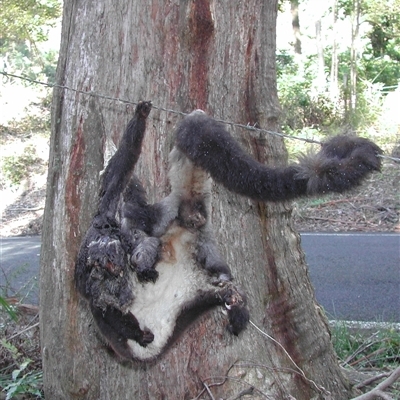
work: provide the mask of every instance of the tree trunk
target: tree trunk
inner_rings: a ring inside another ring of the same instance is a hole
[[[98,337],[86,303],[79,298],[73,283],[75,258],[96,206],[100,172],[103,168],[106,143],[111,138],[117,142],[134,110],[133,105],[63,89],[54,91],[51,149],[41,264],[41,335],[43,355],[45,396],[49,399],[175,399],[210,398],[208,390],[217,398],[232,398],[247,390],[256,398],[284,399],[293,396],[297,399],[326,398],[345,399],[349,398],[349,388],[337,364],[325,318],[315,300],[297,233],[292,228],[290,204],[260,204],[230,193],[218,185],[214,185],[212,220],[220,248],[231,268],[236,280],[248,294],[252,322],[275,339],[280,345],[263,335],[252,325],[237,338],[229,335],[223,327],[219,308],[207,313],[184,332],[175,344],[154,363],[126,365],[118,362],[104,347]],[[65,0],[61,50],[57,75],[58,83],[85,92],[99,93],[132,101],[151,100],[155,106],[150,115],[142,154],[137,171],[146,188],[150,201],[155,201],[168,194],[167,158],[173,139],[174,128],[181,118],[178,114],[159,110],[157,106],[187,112],[199,107],[215,117],[272,130],[278,130],[279,107],[277,98],[275,62],[275,32],[277,1],[218,2],[210,0],[162,1],[141,2],[104,0],[80,2]],[[277,165],[285,162],[286,152],[281,139],[236,128],[228,128],[246,149],[261,161]]]
[[[325,71],[324,50],[322,37],[321,28],[322,20],[318,19],[315,23],[316,33],[316,44],[317,48],[318,66],[317,74],[315,82],[316,89],[318,94],[324,93],[326,84]]]
[[[338,16],[338,0],[333,0],[332,9],[333,20],[332,29],[332,51],[331,62],[330,85],[330,96],[333,101],[338,101],[339,95],[338,70],[338,48],[337,44]]]
[[[302,52],[301,43],[301,33],[300,29],[299,10],[298,11],[299,4],[299,0],[291,0],[290,2],[291,6],[292,24],[293,33],[294,39],[294,48],[295,54],[299,54],[299,56]]]
[[[360,4],[360,0],[353,0],[352,23],[351,53],[350,66],[350,117],[352,118],[357,107],[357,66],[358,48],[359,34],[360,16],[361,8]]]

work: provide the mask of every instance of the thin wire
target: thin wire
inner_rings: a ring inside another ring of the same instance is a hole
[[[85,91],[67,86],[53,83],[48,83],[32,79],[27,77],[0,71],[1,75],[26,81],[31,83],[49,87],[72,91],[77,93],[108,100],[115,101],[127,104],[137,105],[139,103],[117,97],[113,97],[91,91]],[[299,140],[309,143],[322,144],[322,143],[316,140],[312,139],[298,137],[259,128],[249,125],[240,124],[219,119],[216,119],[216,121],[229,125],[247,130],[261,133],[265,133],[281,137],[283,138]],[[162,111],[175,114],[182,116],[185,116],[189,114],[183,112],[158,106],[153,104],[152,108]]]
[[[381,155],[376,155],[379,157],[393,161],[397,163],[400,163],[400,158],[392,157],[393,156]]]
[[[281,343],[279,342],[271,336],[269,335],[261,329],[254,323],[250,320],[249,323],[259,332],[266,337],[271,340],[279,346],[284,352],[289,359],[293,364],[298,371],[303,377],[306,381],[310,382],[317,390],[317,391],[321,393],[322,392],[329,395],[332,394],[323,387],[324,386],[317,385],[317,383],[311,379],[310,379],[306,376],[304,372],[296,363]]]
[[[57,88],[72,91],[76,93],[113,101],[120,102],[126,104],[136,105],[139,103],[125,99],[110,96],[90,91],[85,91],[67,86],[35,80],[24,76],[8,73],[4,71],[0,71],[0,74],[9,78],[9,77],[27,81],[27,82],[52,88]],[[322,145],[322,142],[314,139],[305,138],[267,130],[255,127],[255,126],[241,124],[227,121],[220,119],[214,119],[218,122],[250,131],[261,133],[264,133],[280,137],[286,139],[297,140],[312,144],[317,144]],[[182,116],[189,115],[187,113],[159,106],[153,104],[152,107],[158,110]],[[383,159],[388,159],[397,163],[400,163],[400,158],[392,157],[385,155],[379,155],[377,156]]]

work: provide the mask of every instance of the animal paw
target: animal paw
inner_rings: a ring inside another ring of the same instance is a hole
[[[124,270],[126,261],[125,254],[122,248],[120,241],[105,235],[100,235],[94,238],[88,245],[87,264],[93,266],[106,270],[113,276],[119,276]]]
[[[232,276],[225,273],[221,273],[221,274],[217,276],[213,276],[211,280],[211,284],[215,286],[223,287],[228,284],[232,280]]]
[[[225,305],[228,312],[229,324],[227,328],[230,333],[236,336],[243,330],[245,329],[249,321],[249,312],[246,306],[247,302],[246,295],[239,288],[232,286],[227,291],[224,297]]]
[[[142,331],[142,337],[138,340],[137,340],[139,344],[143,347],[145,347],[152,342],[153,342],[154,338],[154,335],[150,330],[146,329]]]
[[[135,111],[138,115],[138,116],[143,118],[147,118],[151,110],[152,106],[152,105],[151,101],[142,101],[138,103],[138,104]]]
[[[153,283],[157,280],[159,275],[158,271],[153,268],[145,268],[143,269],[137,269],[136,272],[138,279],[141,282],[153,282]]]
[[[137,273],[139,281],[151,281],[155,282],[158,276],[158,272],[154,268],[155,265],[159,258],[160,240],[157,238],[151,237],[147,237],[142,238],[140,242],[136,247],[130,257],[130,262],[134,267]]]

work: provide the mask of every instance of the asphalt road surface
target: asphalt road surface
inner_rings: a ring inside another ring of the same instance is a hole
[[[318,302],[323,306],[329,318],[357,321],[400,322],[400,234],[308,234],[302,233],[302,245],[310,271],[310,277],[315,289]],[[16,293],[25,296],[24,302],[38,303],[38,280],[40,245],[40,237],[0,238],[0,293],[10,296]]]
[[[22,298],[24,303],[38,304],[39,284],[38,280],[39,276],[39,268],[41,241],[41,236],[36,236],[32,237],[22,237],[0,238],[0,295],[7,297],[11,297],[15,295]]]
[[[310,278],[314,286],[317,300],[324,308],[330,320],[331,319],[384,322],[400,322],[400,235],[394,234],[306,234],[302,233],[302,243],[310,273]]]

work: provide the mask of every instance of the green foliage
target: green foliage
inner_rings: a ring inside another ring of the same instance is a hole
[[[391,367],[400,365],[400,333],[394,329],[378,331],[368,337],[360,332],[351,332],[345,324],[335,326],[332,330],[332,339],[335,350],[339,358],[345,366],[348,365],[352,366],[381,368],[390,366]]]
[[[360,80],[358,83],[357,107],[350,116],[350,122],[352,126],[358,129],[365,129],[373,125],[377,121],[381,114],[383,101],[384,98],[382,90],[383,86],[382,84],[373,84],[366,80]]]
[[[0,296],[0,310],[2,309],[6,311],[9,316],[15,321],[17,319],[17,315],[13,307],[8,303],[4,297]]]
[[[10,180],[12,184],[18,185],[21,181],[29,175],[29,167],[33,166],[41,162],[41,158],[37,157],[36,150],[33,145],[27,145],[22,154],[17,156],[15,155],[3,157],[2,168],[2,172],[8,180]]]
[[[344,16],[350,16],[352,13],[354,5],[353,6],[354,2],[353,0],[338,0],[337,5],[338,9],[342,12]]]
[[[24,315],[16,314],[13,307],[9,305],[2,295],[0,297],[0,302],[2,306],[0,309],[0,338],[0,391],[4,392],[6,396],[5,399],[23,398],[36,399],[43,398],[42,389],[42,380],[43,374],[41,368],[41,361],[37,359],[39,352],[39,347],[37,341],[37,336],[24,333],[29,330],[31,334],[35,325],[31,325],[32,321],[31,317],[27,328],[22,329],[20,324],[25,324]],[[6,292],[2,286],[1,291]],[[10,332],[15,332],[11,336]]]
[[[50,82],[55,82],[56,78],[56,70],[58,59],[58,51],[54,50],[50,50],[44,54],[43,57],[43,67],[42,71],[45,76],[47,77]]]
[[[50,50],[43,53],[39,52],[37,49],[33,50],[31,45],[26,42],[11,42],[0,50],[0,57],[2,56],[4,68],[7,72],[12,73],[21,74],[31,79],[42,79],[45,77],[50,81],[54,81],[58,55],[58,51]],[[15,81],[15,78],[9,78],[10,81]],[[21,83],[28,85],[25,81]]]
[[[395,59],[385,56],[377,58],[369,57],[369,54],[366,52],[361,60],[360,67],[362,68],[365,79],[371,82],[381,83],[385,86],[391,87],[395,86],[399,83],[400,77],[400,52]],[[398,47],[400,50],[400,41]]]
[[[358,55],[356,61],[357,79],[356,96],[351,94],[350,70],[353,62],[350,56],[350,36],[347,43],[343,44],[342,31],[337,37],[336,48],[338,60],[337,90],[330,86],[330,74],[332,59],[333,40],[331,41],[330,31],[333,18],[329,15],[325,15],[321,18],[324,29],[325,88],[317,78],[322,74],[318,69],[318,62],[315,48],[308,46],[308,53],[294,58],[294,52],[277,52],[278,90],[283,111],[281,120],[283,130],[288,133],[295,132],[297,136],[302,131],[307,128],[317,129],[325,133],[342,131],[344,127],[354,130],[365,129],[372,126],[379,131],[378,120],[382,124],[383,105],[386,94],[397,87],[400,81],[400,0],[361,0],[359,26],[361,37],[356,40]],[[356,8],[354,0],[337,0],[339,26],[347,29],[349,34],[356,29]],[[312,26],[315,22],[310,20],[304,11],[300,16],[300,22],[303,32],[308,32],[306,27]],[[311,38],[303,35],[304,44],[309,44]],[[303,1],[304,8],[308,6]],[[328,12],[332,13],[332,7]]]
[[[57,0],[1,0],[0,15],[0,41],[2,47],[7,46],[12,42],[21,42],[28,41],[33,43],[47,40],[48,28],[54,26],[56,19],[61,16],[61,3]]]
[[[383,85],[380,80],[374,83],[376,76],[374,72],[368,73],[367,68],[372,67],[374,63],[368,62],[363,58],[357,63],[357,73],[358,77],[357,86],[357,103],[356,108],[349,114],[350,90],[350,49],[338,54],[339,65],[338,78],[339,82],[343,82],[341,90],[343,113],[347,113],[345,122],[355,129],[365,128],[372,125],[379,117],[382,109],[382,104],[384,96],[382,91]],[[331,61],[330,48],[326,52],[326,62],[329,67]]]
[[[24,395],[24,398],[36,399],[43,398],[42,388],[43,386],[43,373],[41,369],[41,365],[34,361],[29,357],[27,357],[27,353],[23,346],[27,346],[27,342],[23,340],[19,334],[17,334],[18,338],[12,338],[8,339],[4,337],[0,340],[0,363],[1,367],[0,374],[0,390],[6,394],[6,400],[15,398],[20,395]],[[4,336],[5,328],[10,329],[10,321],[1,314],[1,321],[0,326],[1,330],[0,335]],[[4,298],[0,297],[5,302]]]
[[[46,134],[50,131],[51,123],[50,105],[52,92],[49,89],[46,94],[36,103],[32,103],[24,110],[25,114],[21,119],[13,119],[7,122],[7,126],[3,126],[3,130],[15,136],[20,135],[28,135],[33,132]]]
[[[4,375],[0,372],[0,386],[6,394],[6,400],[12,399],[17,395],[32,395],[36,398],[42,398],[43,372],[41,371],[28,371],[27,368],[33,362],[29,359],[24,359],[21,363],[17,365],[17,368],[12,371],[11,375]],[[17,363],[20,355],[18,349],[12,344],[5,339],[2,339],[0,343],[3,348],[9,352],[9,353]]]
[[[315,67],[316,69],[315,57],[309,57],[304,65],[298,65],[295,60],[286,53],[282,53],[277,56],[278,76],[277,81],[279,98],[282,109],[281,122],[283,129],[287,132],[301,130],[307,127],[320,127],[329,126],[341,119],[341,112],[336,103],[330,99],[326,93],[319,93],[314,87],[314,78],[316,74]]]
[[[12,399],[17,395],[26,394],[33,395],[37,398],[43,398],[41,390],[43,378],[43,371],[34,372],[30,372],[24,373],[25,369],[29,364],[31,360],[27,360],[19,366],[19,368],[13,371],[12,374],[11,379],[5,379],[0,382],[1,386],[3,386],[6,393],[6,400]]]
[[[400,0],[370,0],[364,1],[363,12],[366,20],[371,27],[367,35],[369,41],[364,50],[361,62],[365,74],[365,78],[372,82],[380,82],[387,86],[397,85],[400,79]]]
[[[57,52],[53,50],[41,51],[37,43],[47,41],[49,29],[55,25],[61,15],[61,4],[59,0],[1,0],[0,13],[0,59],[5,69],[11,73],[23,74],[32,79],[45,77],[54,80],[57,58]]]

